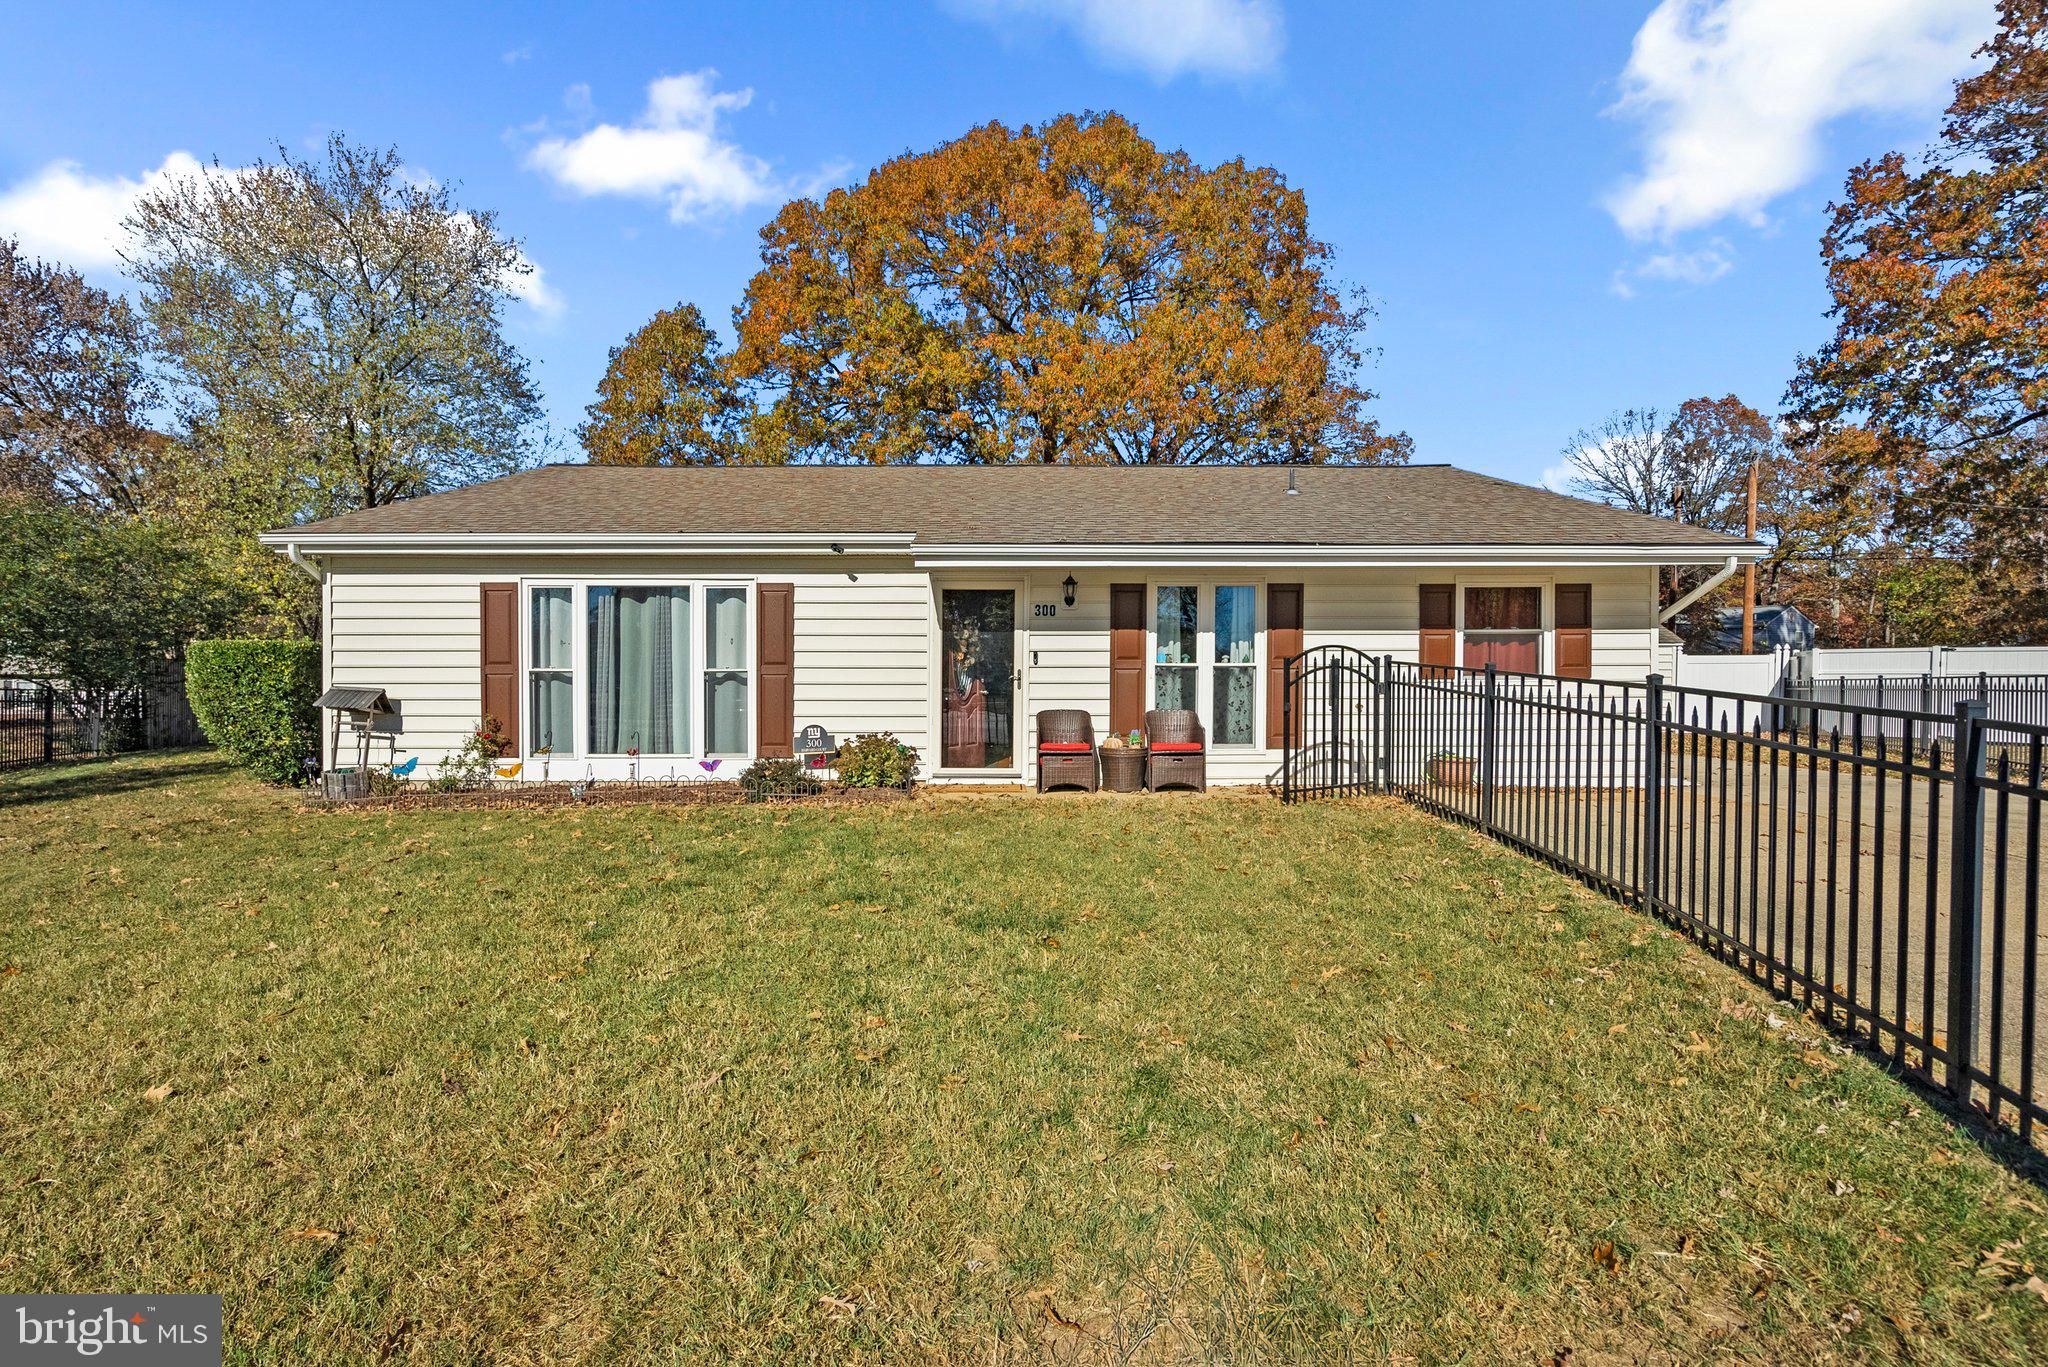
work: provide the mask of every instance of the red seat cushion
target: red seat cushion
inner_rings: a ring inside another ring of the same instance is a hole
[[[1092,746],[1084,742],[1041,742],[1039,748],[1042,752],[1058,754],[1085,754],[1091,752]]]
[[[1165,753],[1199,753],[1204,747],[1200,742],[1154,742],[1151,747],[1155,751]]]

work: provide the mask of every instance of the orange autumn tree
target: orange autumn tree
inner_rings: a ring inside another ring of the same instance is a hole
[[[1818,354],[1803,358],[1789,397],[1804,440],[1817,443],[1842,426],[1866,426],[1878,440],[1835,444],[1837,482],[1844,489],[1873,483],[1880,492],[1887,529],[1913,546],[1968,566],[1977,582],[1995,586],[2002,613],[1982,629],[2005,639],[2048,639],[2048,295],[2048,0],[2001,0],[1999,32],[1982,50],[1989,68],[1959,83],[1937,149],[1916,165],[1896,152],[1854,169],[1822,242],[1837,334]]]
[[[853,187],[788,204],[762,232],[763,266],[745,291],[729,373],[760,405],[750,429],[756,459],[1106,463],[1401,462],[1409,440],[1382,430],[1366,412],[1363,334],[1370,311],[1329,277],[1331,249],[1309,233],[1305,201],[1276,171],[1235,161],[1204,169],[1183,152],[1161,150],[1118,114],[1092,114],[1012,129],[993,122],[930,151],[896,157]]]
[[[727,376],[718,338],[695,305],[683,304],[660,312],[610,353],[608,367],[577,434],[591,463],[655,465],[714,464],[744,459],[743,402]]]

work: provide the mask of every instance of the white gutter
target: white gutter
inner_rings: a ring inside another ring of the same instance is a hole
[[[317,584],[325,584],[325,574],[316,562],[309,561],[301,552],[297,543],[287,542],[284,546],[284,551],[289,561]]]
[[[702,556],[786,555],[907,556],[923,569],[1115,568],[1126,567],[1224,567],[1492,565],[1504,567],[1706,565],[1759,559],[1765,548],[1751,543],[1731,552],[1725,540],[1706,547],[1651,543],[1575,545],[1561,543],[1352,545],[1253,543],[980,543],[918,544],[913,533],[812,533],[778,534],[686,533],[299,533],[288,529],[259,535],[259,541],[297,559],[294,551],[385,553],[432,556],[514,553],[524,556],[647,554]]]
[[[1660,613],[1657,620],[1660,627],[1733,576],[1739,565],[1739,557],[1730,554],[1725,564],[1718,572]]]

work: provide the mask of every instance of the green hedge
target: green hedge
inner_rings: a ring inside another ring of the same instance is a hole
[[[318,753],[319,725],[315,705],[321,681],[321,648],[317,641],[244,639],[195,641],[186,652],[186,692],[200,727],[209,740],[249,773],[269,783],[302,782],[301,760]]]

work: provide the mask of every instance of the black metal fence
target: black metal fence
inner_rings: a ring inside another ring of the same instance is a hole
[[[85,752],[83,724],[69,705],[70,699],[46,681],[0,676],[0,772],[36,766]]]
[[[1566,870],[1622,901],[1653,911],[1738,968],[2032,1142],[2048,1112],[2048,1020],[2043,1020],[2041,894],[2048,724],[1989,718],[1989,698],[1964,697],[1946,713],[1794,698],[1431,667],[1321,649],[1287,662],[1285,712],[1290,744],[1281,789],[1287,800],[1358,790],[1305,747],[1330,743],[1314,714],[1331,687],[1353,688],[1361,668],[1372,677],[1372,699],[1335,714],[1338,747],[1370,746],[1369,788],[1393,792]]]

